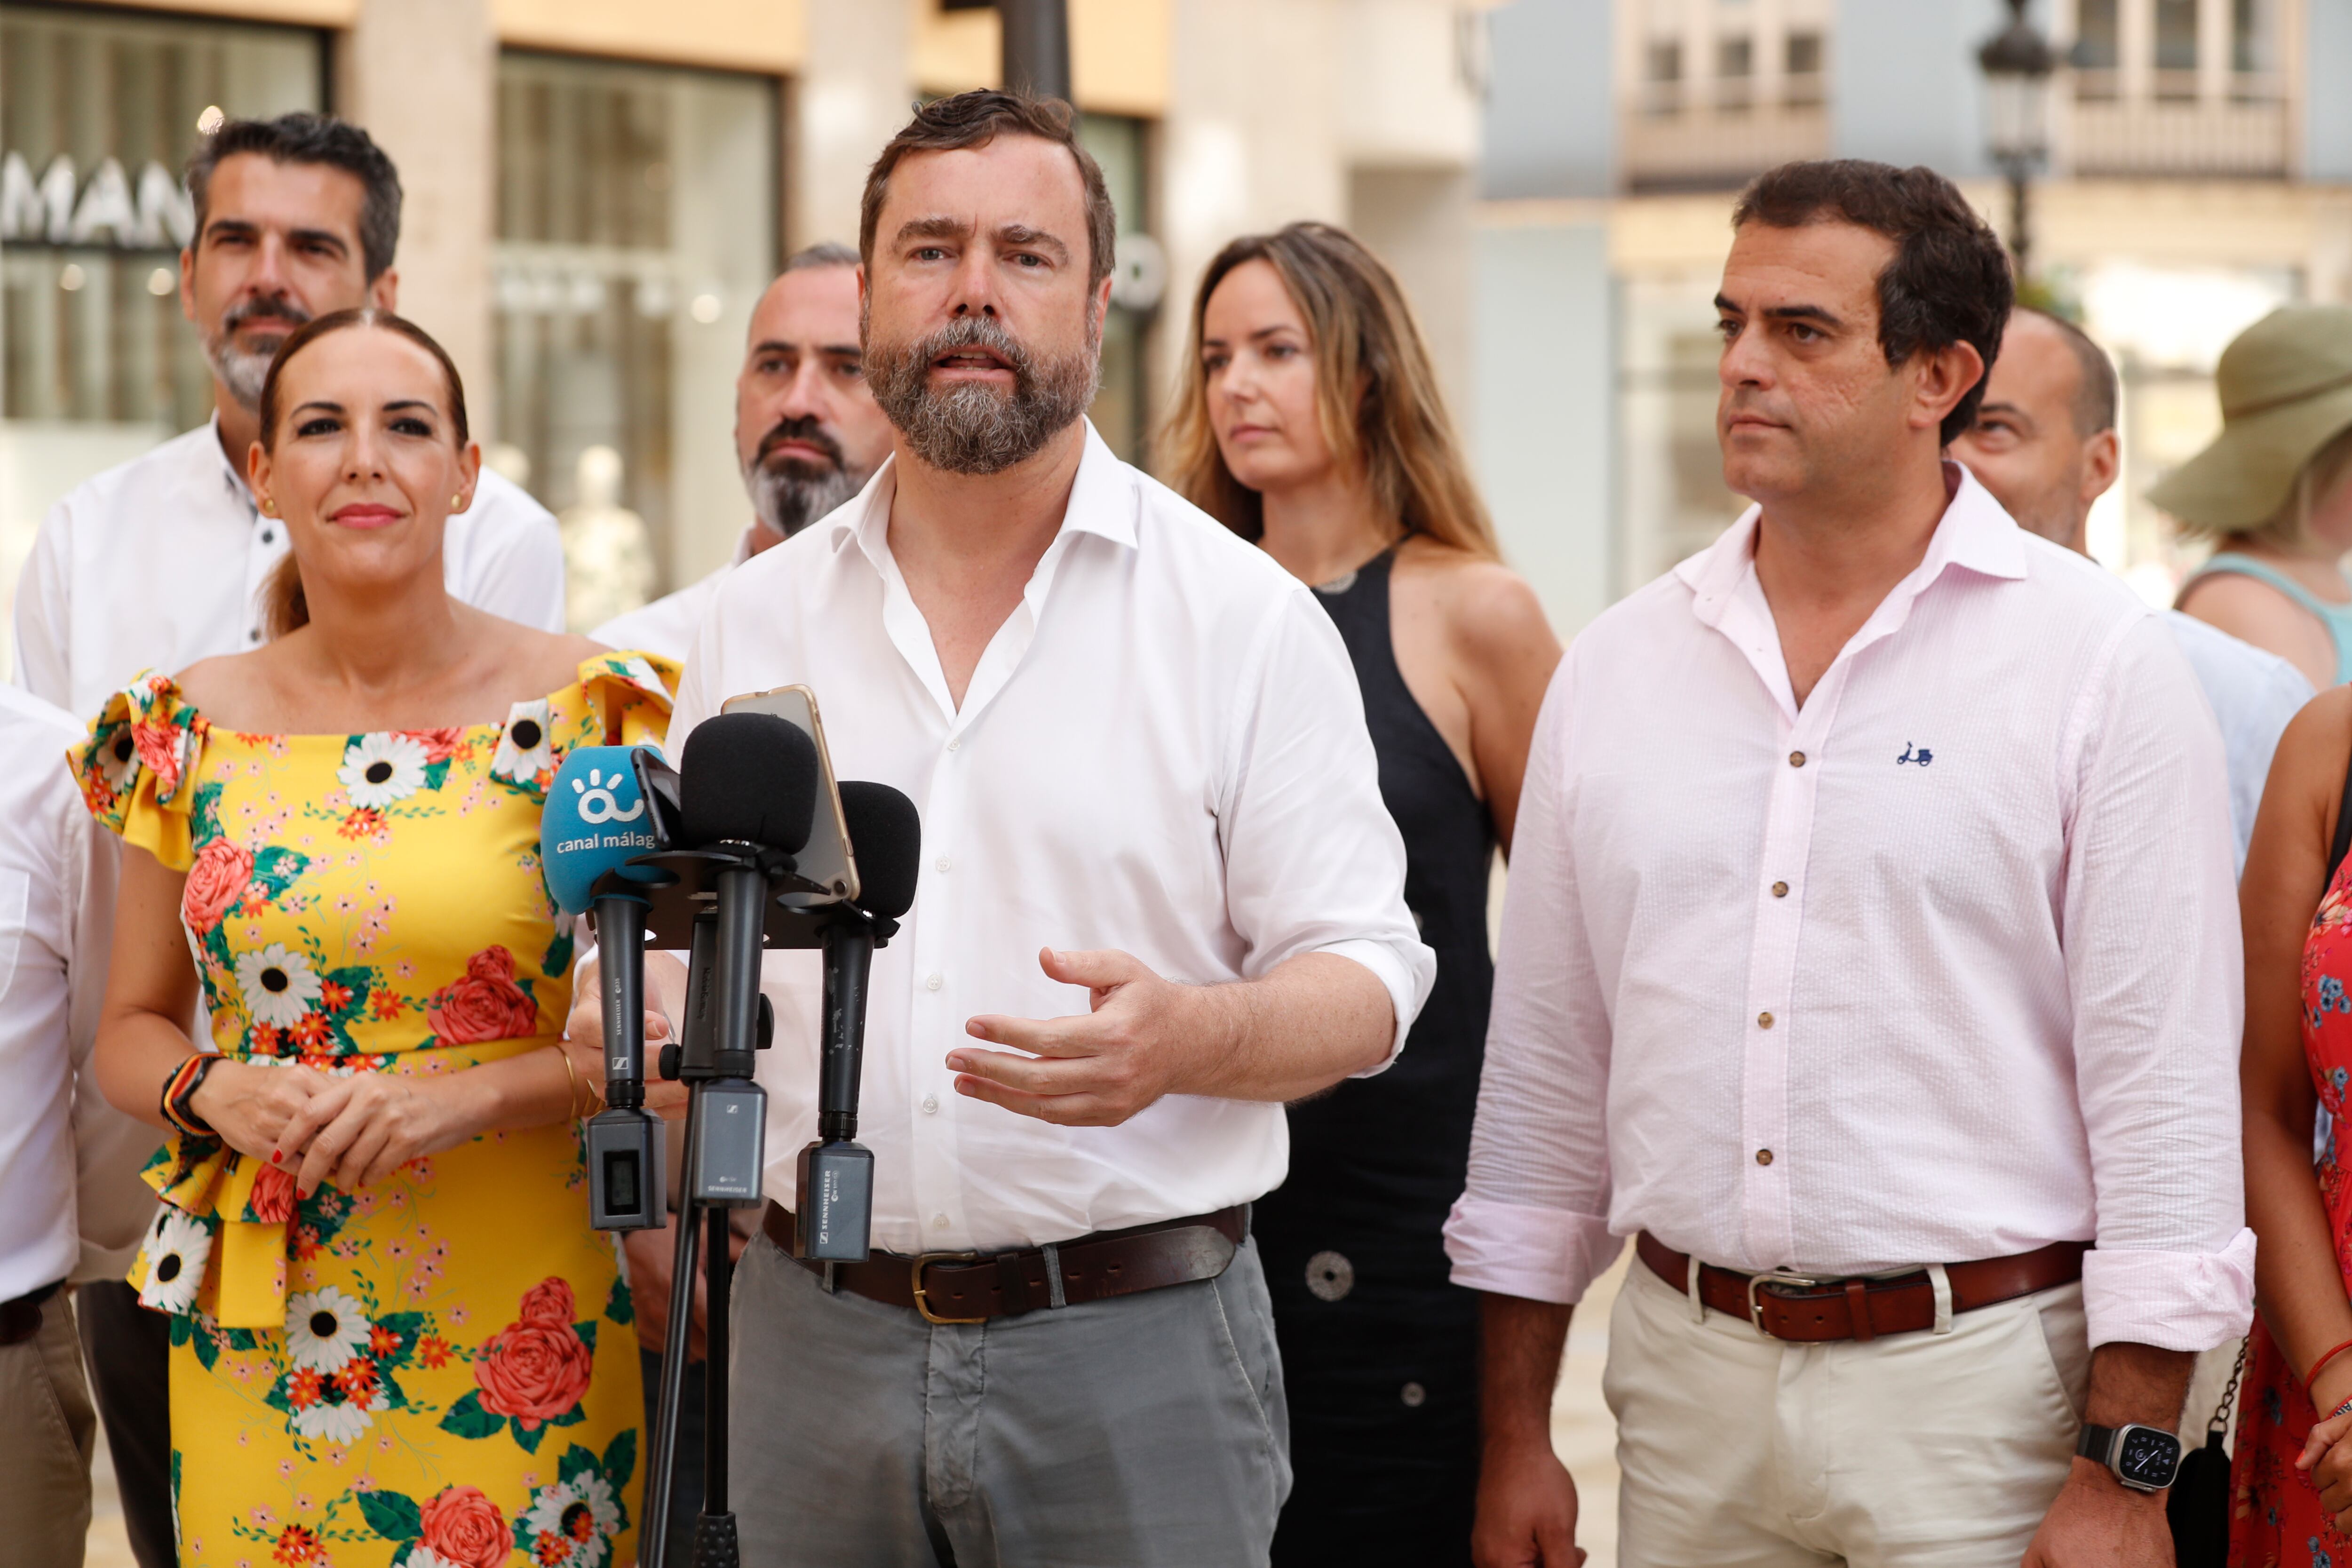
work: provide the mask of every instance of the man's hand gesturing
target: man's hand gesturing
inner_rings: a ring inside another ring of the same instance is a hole
[[[1044,1020],[983,1015],[968,1020],[967,1030],[980,1040],[1010,1047],[1028,1056],[960,1047],[947,1058],[960,1093],[1047,1121],[1066,1125],[1119,1125],[1170,1092],[1216,1092],[1226,1064],[1237,1054],[1246,1024],[1239,986],[1187,986],[1165,980],[1130,954],[1119,951],[1061,952],[1046,949],[1040,953],[1041,967],[1052,980],[1089,989],[1092,1012]]]

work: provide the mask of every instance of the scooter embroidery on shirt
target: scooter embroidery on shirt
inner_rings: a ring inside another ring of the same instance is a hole
[[[1916,747],[1916,742],[1906,742],[1906,751],[1895,760],[1898,765],[1909,763],[1916,763],[1924,768],[1932,763],[1934,753],[1930,750]]]

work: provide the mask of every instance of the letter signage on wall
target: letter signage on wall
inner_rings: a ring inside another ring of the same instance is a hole
[[[194,234],[194,203],[184,186],[158,163],[150,160],[141,170],[135,189],[117,158],[106,157],[86,181],[78,182],[73,160],[61,154],[52,159],[37,182],[23,154],[12,151],[0,159],[0,244],[109,248],[128,251],[177,251],[189,243]]]

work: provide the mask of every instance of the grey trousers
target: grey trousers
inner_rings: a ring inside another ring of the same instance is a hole
[[[1251,1568],[1266,1563],[1278,1510],[1290,1487],[1286,1415],[1268,1294],[1254,1242],[1245,1244],[1221,1279],[972,1325],[930,1326],[917,1314],[843,1292],[833,1294],[762,1237],[754,1239],[736,1275],[730,1351],[730,1494],[747,1564],[892,1568]]]
[[[41,1326],[34,1338],[0,1349],[0,1556],[14,1568],[80,1568],[92,1510],[90,1470],[98,1425],[85,1380],[68,1295],[61,1290],[43,1303]]]

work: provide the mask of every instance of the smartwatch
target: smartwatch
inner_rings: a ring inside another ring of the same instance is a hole
[[[2108,1468],[2125,1488],[2144,1492],[2161,1491],[2173,1484],[2179,1468],[2182,1450],[2179,1438],[2171,1432],[2136,1423],[2110,1428],[2085,1423],[2075,1453]]]

